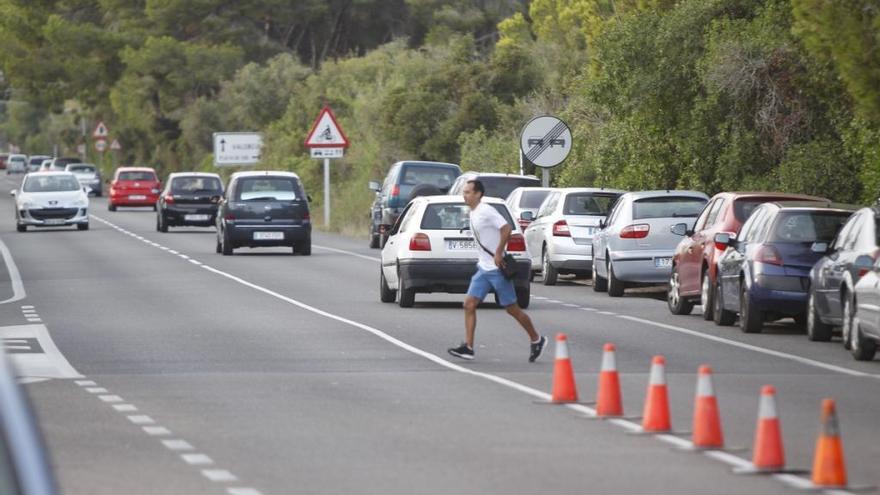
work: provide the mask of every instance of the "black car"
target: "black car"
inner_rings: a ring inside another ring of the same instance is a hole
[[[234,173],[230,179],[226,193],[221,199],[216,219],[217,237],[216,252],[231,256],[236,247],[257,247],[290,246],[294,254],[311,255],[311,225],[309,207],[310,198],[306,195],[300,179],[295,173],[276,171],[251,171]]]
[[[388,232],[395,223],[403,209],[413,197],[445,194],[462,171],[458,165],[448,163],[421,161],[403,161],[392,164],[381,187],[375,182],[371,183],[371,189],[377,193],[371,208],[370,248],[378,248],[383,246],[388,237]]]
[[[810,273],[810,290],[808,303],[807,326],[808,339],[816,341],[827,341],[831,339],[833,327],[841,326],[844,346],[849,348],[851,343],[853,315],[855,310],[853,297],[855,285],[866,270],[855,265],[859,256],[868,256],[876,261],[880,252],[880,207],[861,209],[854,213],[840,231],[831,245],[823,244],[814,247],[818,252],[826,254],[814,265]]]
[[[169,176],[164,189],[157,200],[157,213],[156,230],[162,232],[167,232],[170,226],[211,226],[215,224],[219,201],[223,193],[222,183],[218,174],[206,173],[186,172],[188,173],[174,173]]]

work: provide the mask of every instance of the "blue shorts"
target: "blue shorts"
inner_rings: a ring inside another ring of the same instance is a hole
[[[499,305],[503,307],[509,306],[517,302],[515,290],[512,280],[506,279],[500,270],[496,269],[489,271],[485,271],[478,267],[476,273],[472,276],[467,293],[468,296],[474,297],[482,301],[489,292],[493,289],[497,296]]]

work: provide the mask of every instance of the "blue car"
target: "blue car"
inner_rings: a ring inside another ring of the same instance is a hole
[[[748,333],[759,333],[764,323],[792,316],[799,325],[805,324],[811,269],[824,253],[824,245],[831,242],[852,213],[855,207],[811,202],[769,202],[757,207],[741,229],[738,237],[734,238],[729,234],[715,234],[716,245],[727,248],[718,261],[719,298],[715,303],[715,310],[721,311],[719,324],[732,325],[738,312],[742,331]]]

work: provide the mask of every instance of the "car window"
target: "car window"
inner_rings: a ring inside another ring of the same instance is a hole
[[[623,202],[619,201],[616,201],[609,214],[607,218],[606,225],[611,225],[615,222],[620,211],[621,211]]]
[[[171,183],[171,194],[214,193],[218,193],[222,192],[222,186],[220,180],[215,177],[199,177],[192,176],[188,177],[175,177]]]
[[[849,249],[846,247],[847,243],[847,238],[852,230],[853,230],[854,226],[858,221],[858,215],[854,215],[846,223],[841,229],[838,234],[833,241],[832,246],[835,249]]]
[[[880,246],[880,217],[874,217],[874,223],[873,221],[874,231],[874,235],[875,245]]]
[[[457,172],[451,168],[414,165],[410,164],[403,168],[400,184],[412,186],[422,184],[429,184],[437,187],[441,189],[446,189],[450,187],[457,177]]]
[[[93,173],[96,171],[96,167],[91,165],[69,165],[67,171],[75,173]]]
[[[784,211],[779,214],[769,238],[770,242],[831,242],[851,213],[842,212],[807,210],[805,211]]]
[[[706,228],[712,227],[718,220],[720,214],[724,209],[727,202],[725,198],[718,198],[715,202],[710,211],[707,219],[705,224]]]
[[[529,187],[527,186],[537,187],[541,185],[541,180],[534,178],[511,176],[503,176],[499,177],[493,176],[484,176],[478,178],[483,184],[485,189],[484,196],[495,197],[505,199],[512,191],[518,187]]]
[[[518,207],[526,209],[534,209],[539,207],[547,197],[551,191],[547,190],[537,190],[533,191],[527,190],[523,190],[521,193]]]
[[[617,195],[611,194],[583,193],[569,193],[566,197],[563,209],[563,214],[568,215],[595,215],[606,216],[611,206],[617,200]]]
[[[715,204],[719,201],[716,199],[705,206],[694,225],[694,231],[697,232],[703,230],[706,224],[710,211]]]
[[[78,190],[81,186],[75,177],[70,175],[34,175],[28,176],[22,188],[24,192],[48,192],[71,191]]]
[[[399,232],[403,221],[408,216],[409,212],[413,209],[412,207],[413,203],[409,203],[405,208],[389,232],[389,236],[393,236]]]
[[[415,217],[416,208],[410,208],[409,211],[402,215],[402,219],[400,223],[400,232],[406,232],[410,230],[412,226],[414,215]]]
[[[234,200],[241,201],[285,201],[301,199],[301,189],[297,179],[290,177],[273,177],[260,176],[256,177],[245,177],[240,179]]]
[[[769,198],[742,198],[735,200],[733,206],[735,218],[740,222],[744,222],[748,219],[758,206],[773,199]]]
[[[434,203],[427,206],[421,222],[420,228],[427,230],[453,230],[470,229],[469,219],[470,209],[465,203]],[[496,203],[488,203],[493,207],[504,217],[509,225],[514,226],[513,221],[505,205]]]
[[[541,217],[549,215],[555,210],[558,199],[560,193],[556,192],[552,192],[545,200],[542,205],[538,213],[537,217]]]
[[[742,243],[751,242],[754,237],[755,226],[766,213],[766,209],[756,209],[748,218],[741,228],[737,239]]]
[[[118,180],[139,181],[153,181],[157,180],[154,172],[150,171],[127,171],[119,173],[117,178]]]
[[[707,200],[702,198],[669,196],[638,199],[633,202],[633,220],[657,218],[682,217],[697,217],[703,208]]]

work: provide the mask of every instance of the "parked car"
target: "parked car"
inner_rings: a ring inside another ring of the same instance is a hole
[[[413,197],[445,194],[461,172],[460,166],[454,164],[438,162],[418,161],[403,161],[392,164],[381,186],[376,182],[370,182],[370,188],[377,193],[371,208],[370,248],[378,248],[383,246],[388,236],[388,232],[394,224],[405,206]]]
[[[854,311],[850,344],[850,351],[855,359],[861,361],[868,361],[874,359],[880,339],[880,260],[867,255],[860,255],[853,264],[864,273],[854,287],[854,299],[853,303]]]
[[[173,173],[168,177],[164,191],[160,194],[157,205],[157,215],[156,230],[162,232],[167,232],[170,226],[215,226],[219,202],[223,192],[222,183],[219,174],[195,172],[184,172],[182,173]]]
[[[531,264],[532,273],[541,272],[543,285],[555,285],[559,274],[591,275],[593,268],[593,253],[592,248],[593,236],[599,229],[599,225],[624,191],[600,188],[563,188],[553,190],[541,205],[537,215],[526,230],[524,234]],[[532,220],[532,214],[529,210],[522,214],[525,219]]]
[[[28,159],[28,163],[27,172],[34,172],[40,170],[40,167],[44,160],[48,160],[51,161],[52,156],[44,155],[31,155]]]
[[[5,170],[7,165],[7,160],[9,155],[6,153],[0,153],[0,169],[1,169]]]
[[[15,173],[27,173],[27,159],[26,155],[20,154],[9,154],[7,161],[6,173],[7,175]]]
[[[380,301],[390,303],[397,299],[400,307],[411,307],[414,303],[416,293],[466,293],[472,276],[475,272],[479,248],[469,229],[470,210],[460,195],[415,197],[406,207],[399,220],[390,230],[388,240],[381,253],[380,285]],[[524,308],[528,307],[530,300],[529,265],[524,238],[503,201],[499,199],[484,197],[483,201],[497,209],[513,228],[506,250],[517,259],[517,274],[514,281],[518,304]]]
[[[89,226],[88,208],[89,202],[86,192],[74,175],[68,172],[46,172],[25,175],[20,189],[11,191],[16,203],[15,215],[18,232],[25,232],[29,226],[48,227],[76,225],[79,230],[87,230]]]
[[[56,157],[51,159],[48,166],[44,168],[41,165],[41,170],[46,171],[64,171],[67,165],[73,163],[78,163],[82,162],[82,159],[78,157]]]
[[[759,333],[765,322],[792,316],[799,325],[805,323],[810,279],[810,270],[822,255],[814,250],[814,243],[830,243],[855,208],[831,204],[819,206],[814,202],[771,202],[760,205],[743,225],[738,236],[722,233],[715,234],[715,243],[726,248],[718,262],[719,277],[714,311],[719,311],[718,323],[722,325],[732,325],[738,311],[740,319],[740,328],[747,333]]]
[[[68,164],[64,170],[74,173],[82,186],[89,188],[92,193],[99,197],[103,195],[103,183],[100,171],[95,165],[86,163],[78,163],[74,164]]]
[[[712,197],[694,223],[677,224],[674,233],[684,236],[676,248],[672,261],[673,265],[667,297],[668,307],[673,314],[690,314],[695,303],[699,302],[702,307],[702,317],[707,320],[713,318],[713,299],[717,270],[717,259],[723,251],[714,244],[714,234],[721,232],[737,234],[742,225],[758,205],[770,201],[792,200],[826,202],[830,200],[813,196],[772,192],[722,192]]]
[[[519,187],[542,187],[541,179],[531,175],[522,175],[498,173],[475,172],[470,171],[464,173],[457,178],[450,189],[448,194],[453,195],[461,195],[465,186],[468,181],[478,179],[483,183],[485,190],[484,197],[497,197],[505,201],[512,191]]]
[[[116,170],[110,186],[110,191],[108,203],[108,211],[115,211],[120,206],[148,206],[156,210],[156,203],[161,189],[161,185],[154,169],[147,167],[121,167]]]
[[[52,160],[51,158],[42,161],[39,167],[36,171],[42,172],[49,171]]]
[[[523,219],[522,214],[527,211],[531,212],[533,219],[537,214],[539,209],[544,200],[553,189],[548,187],[518,187],[511,192],[506,199],[506,203],[515,220],[524,232],[532,220]]]
[[[241,247],[260,247],[283,246],[291,247],[294,254],[311,255],[311,226],[309,205],[310,199],[306,194],[299,178],[295,173],[276,171],[248,171],[235,173],[231,176],[227,191],[220,202],[216,219],[217,240],[216,251],[225,255],[232,255],[234,249]]]
[[[593,290],[599,292],[607,291],[610,297],[621,297],[627,285],[640,284],[664,284],[670,279],[674,249],[681,239],[671,232],[671,227],[685,219],[698,217],[708,200],[708,196],[702,192],[683,190],[658,190],[626,193],[621,196],[606,218],[599,223],[600,231],[594,235],[592,245],[594,258],[593,271]]]
[[[846,348],[850,347],[852,332],[852,325],[854,310],[854,288],[860,277],[869,270],[855,265],[861,256],[868,256],[873,262],[880,258],[880,207],[860,209],[851,216],[830,245],[818,244],[814,249],[823,255],[810,271],[810,288],[808,297],[806,326],[808,338],[815,341],[829,341],[834,327],[841,327],[842,340]]]
[[[59,492],[52,470],[52,463],[37,422],[38,417],[23,387],[18,382],[10,356],[0,346],[0,493],[12,495],[55,495]]]

